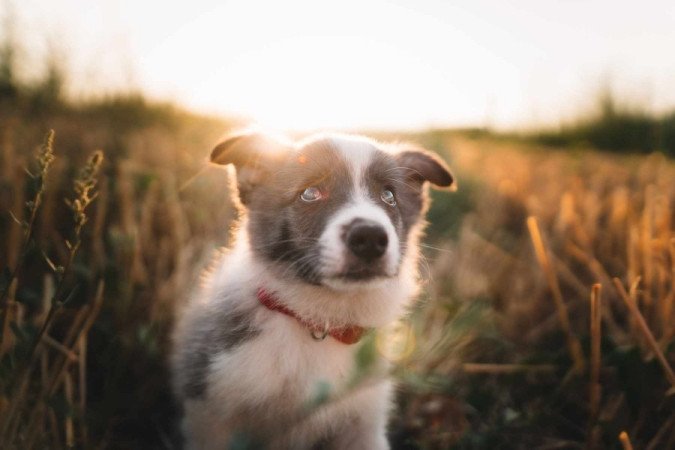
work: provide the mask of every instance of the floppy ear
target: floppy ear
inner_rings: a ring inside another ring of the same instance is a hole
[[[439,157],[432,153],[423,149],[414,148],[400,151],[396,156],[400,167],[406,171],[406,175],[409,180],[420,185],[427,181],[437,188],[455,189],[455,183],[454,178],[450,170],[447,166]]]
[[[290,147],[290,143],[261,133],[247,132],[233,135],[216,145],[210,156],[210,162],[221,165],[233,164],[236,169],[237,186],[239,191],[239,196],[243,204],[247,204],[254,189],[269,177],[271,172],[286,156]]]

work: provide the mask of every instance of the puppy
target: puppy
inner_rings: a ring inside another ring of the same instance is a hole
[[[380,143],[363,137],[343,135],[319,135],[294,143],[254,133],[233,136],[216,146],[210,156],[214,164],[235,166],[237,191],[243,212],[233,247],[222,255],[207,275],[204,284],[179,317],[172,364],[175,393],[184,406],[183,432],[188,449],[266,448],[273,449],[387,449],[386,428],[393,386],[386,376],[386,362],[376,355],[365,370],[359,352],[373,330],[400,318],[418,289],[417,270],[418,242],[428,204],[427,184],[442,188],[452,187],[454,178],[444,163],[433,154],[418,148]]]

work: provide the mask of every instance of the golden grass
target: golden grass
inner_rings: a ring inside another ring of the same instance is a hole
[[[496,448],[516,442],[524,447],[597,447],[615,445],[620,430],[626,430],[636,448],[672,448],[675,444],[673,380],[675,321],[675,164],[659,155],[618,157],[591,152],[569,154],[548,149],[450,136],[436,140],[436,149],[447,154],[462,186],[457,193],[438,195],[431,217],[435,217],[424,267],[427,302],[420,302],[411,322],[416,350],[398,362],[395,372],[403,387],[400,410],[393,422],[393,442],[408,442],[418,448]],[[228,184],[221,171],[204,169],[204,155],[223,128],[189,121],[177,131],[151,127],[116,135],[106,126],[89,126],[63,119],[56,121],[55,153],[36,217],[24,203],[39,191],[24,168],[33,167],[29,141],[35,129],[0,128],[0,243],[0,268],[24,266],[4,290],[1,355],[4,369],[26,340],[16,329],[35,337],[48,322],[26,381],[0,375],[0,422],[4,427],[5,448],[115,447],[120,441],[137,448],[159,448],[176,438],[164,362],[174,306],[184,297],[213,248],[227,243],[229,227],[235,214],[227,194]],[[83,165],[89,149],[102,148],[106,155],[97,183],[98,196],[87,211],[79,246],[70,233],[80,218],[62,203],[70,195],[74,166]],[[32,223],[31,239],[41,251],[30,251],[22,264],[26,231],[5,212],[11,210],[20,223]],[[49,319],[53,300],[78,286],[77,292]],[[459,203],[467,209],[444,216],[437,213]],[[451,239],[439,223],[458,232]],[[70,276],[61,278],[71,260]]]
[[[101,361],[101,331],[95,332],[98,348],[90,349],[90,336],[102,311],[106,311],[105,324],[116,330],[115,338],[127,343],[119,351],[133,352],[144,344],[152,347],[142,352],[164,353],[167,346],[173,306],[196,276],[196,270],[217,243],[227,242],[227,224],[234,215],[228,201],[226,180],[218,173],[207,173],[180,191],[178,186],[204,166],[201,156],[186,155],[183,150],[193,131],[188,124],[182,138],[174,134],[170,143],[160,132],[147,129],[126,135],[130,158],[114,153],[104,165],[100,153],[94,153],[79,174],[73,175],[70,165],[83,160],[87,141],[108,149],[112,141],[104,137],[110,130],[97,124],[88,130],[82,120],[58,122],[58,134],[49,133],[36,157],[26,139],[29,126],[0,127],[1,150],[0,199],[0,269],[5,270],[0,281],[0,448],[82,447],[91,442],[101,445],[104,435],[110,435],[120,412],[95,410],[96,418],[88,417],[91,379],[120,366],[135,367],[132,361]],[[35,290],[41,294],[39,303],[28,305],[21,297]],[[168,381],[166,371],[154,390],[166,392]],[[110,379],[116,391],[124,388],[130,380]],[[203,136],[205,149],[216,134],[213,129]],[[211,207],[195,202],[193,198],[210,199]],[[148,328],[140,344],[139,328]],[[215,216],[206,216],[205,210],[218,211]],[[114,285],[106,287],[105,279],[114,279]],[[95,394],[101,399],[100,387],[95,385]],[[99,422],[97,429],[91,430],[91,422]]]
[[[633,450],[633,447],[628,434],[626,431],[622,431],[619,435],[619,439],[621,443],[624,450]]]
[[[571,330],[569,317],[566,305],[563,299],[557,276],[550,263],[547,252],[535,217],[528,217],[527,224],[535,250],[537,259],[545,274],[554,300],[561,326],[566,335],[567,344],[570,355],[574,362],[574,370],[580,374],[585,370],[586,364],[580,343],[578,339]]]
[[[432,300],[417,312],[420,348],[409,369],[436,383],[446,377],[450,385],[435,387],[437,393],[429,401],[462,404],[477,411],[472,425],[452,442],[459,448],[472,448],[478,441],[489,447],[509,444],[508,435],[516,435],[521,446],[558,446],[602,448],[617,438],[616,427],[625,428],[640,448],[666,448],[675,444],[672,367],[675,362],[674,317],[675,265],[674,241],[675,205],[675,164],[661,155],[619,157],[590,151],[571,153],[483,139],[473,140],[450,135],[438,145],[446,149],[463,188],[469,185],[472,208],[461,218],[459,237],[454,241],[438,240],[433,244],[443,252],[428,251]],[[410,431],[427,448],[440,448],[441,438]],[[468,420],[459,407],[454,412]],[[537,368],[555,366],[553,372]]]
[[[675,387],[675,374],[657,342],[643,316],[635,302],[626,292],[621,282],[618,278],[613,278],[614,284],[617,290],[626,304],[634,321],[638,324],[637,328],[639,332],[644,338],[651,350],[656,356],[659,363],[662,367],[666,377],[674,389]],[[636,285],[639,280],[638,278]]]
[[[591,420],[595,420],[598,414],[601,396],[600,374],[601,364],[601,303],[601,285],[596,283],[592,286],[590,306],[591,307],[590,318],[591,350],[590,391],[589,399]]]

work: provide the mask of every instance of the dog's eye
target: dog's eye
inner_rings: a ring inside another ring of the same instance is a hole
[[[321,190],[315,187],[309,187],[304,190],[300,196],[301,200],[305,202],[313,202],[321,199],[322,195]]]
[[[381,200],[387,204],[391,206],[396,206],[396,200],[394,195],[392,191],[388,190],[383,190],[381,194]]]

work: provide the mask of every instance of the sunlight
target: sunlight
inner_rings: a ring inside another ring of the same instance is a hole
[[[391,362],[401,362],[411,355],[415,349],[416,345],[414,331],[410,325],[403,320],[398,320],[386,326],[379,330],[376,336],[376,347],[379,353],[385,358]]]
[[[557,123],[593,106],[593,95],[604,82],[654,111],[663,111],[675,102],[674,80],[675,59],[663,58],[675,36],[672,20],[675,6],[664,0],[655,0],[653,6],[637,9],[628,4],[599,0],[584,6],[584,12],[564,2],[548,3],[524,0],[516,7],[508,3],[485,0],[447,2],[437,1],[388,0],[324,2],[289,0],[283,2],[198,0],[188,3],[175,2],[162,5],[161,20],[147,20],[158,15],[156,3],[127,0],[88,2],[81,0],[54,0],[48,4],[35,0],[21,2],[27,29],[44,29],[46,36],[55,36],[74,67],[71,86],[77,94],[134,87],[157,99],[170,98],[197,111],[241,117],[275,130],[328,128],[399,129],[452,126],[487,126],[499,129]],[[35,33],[27,33],[28,47],[45,47]],[[628,16],[637,26],[625,27]],[[647,33],[638,24],[649,24]]]
[[[445,23],[418,11],[388,2],[355,3],[350,1],[339,5],[320,5],[307,1],[295,1],[290,5],[265,5],[263,15],[259,3],[235,3],[216,7],[197,17],[168,36],[142,59],[142,73],[170,74],[175,83],[171,86],[157,76],[145,81],[151,90],[161,95],[168,92],[195,109],[242,115],[267,128],[280,129],[346,128],[364,126],[373,128],[394,127],[406,129],[445,122],[451,117],[459,125],[484,122],[494,104],[494,87],[485,88],[495,69],[489,65],[497,56],[459,30],[447,27]],[[513,83],[517,73],[513,66],[502,64],[498,84]],[[474,61],[471,72],[454,69],[459,61]],[[518,93],[504,88],[502,98],[517,102]],[[387,20],[373,23],[385,7]],[[303,11],[302,15],[290,12]]]

